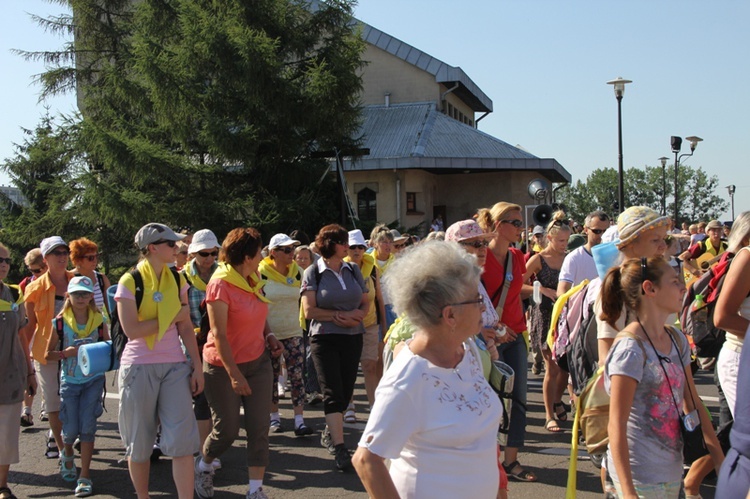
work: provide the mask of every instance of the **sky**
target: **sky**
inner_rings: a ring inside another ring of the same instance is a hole
[[[355,17],[451,65],[460,67],[493,100],[494,111],[479,123],[479,129],[542,158],[555,158],[578,181],[597,168],[617,167],[617,105],[612,86],[605,83],[620,76],[633,81],[626,88],[622,104],[623,153],[625,169],[660,165],[658,157],[674,158],[670,148],[670,136],[698,136],[704,139],[686,163],[719,177],[718,195],[730,200],[725,185],[736,184],[735,215],[750,209],[750,166],[744,146],[750,135],[750,100],[746,86],[750,81],[750,32],[746,24],[750,16],[750,2],[739,0],[700,1],[696,0],[632,0],[625,2],[594,0],[468,0],[459,3],[445,0],[358,0]],[[42,65],[25,61],[10,50],[55,50],[65,41],[41,30],[27,14],[59,14],[63,7],[40,0],[6,0],[0,20],[0,94],[2,101],[0,127],[0,160],[14,155],[13,144],[23,141],[21,127],[33,129],[48,106],[53,115],[74,109],[74,96],[39,103],[39,87],[33,83],[33,76],[45,70]],[[7,177],[0,175],[0,182],[7,183]],[[682,152],[690,150],[685,141]]]

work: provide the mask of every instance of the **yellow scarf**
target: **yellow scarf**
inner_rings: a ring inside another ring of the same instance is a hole
[[[181,308],[180,291],[169,267],[165,264],[158,280],[155,271],[149,262],[145,259],[138,263],[137,267],[141,274],[144,283],[143,298],[138,313],[139,321],[158,319],[158,332],[144,338],[149,349],[153,349],[156,342],[161,340]],[[134,287],[130,289],[135,295],[135,284],[131,277],[126,281]]]
[[[254,282],[253,286],[230,265],[226,263],[220,263],[217,269],[212,276],[211,280],[221,279],[249,293],[253,294],[262,302],[267,303],[271,303],[262,293],[262,289],[266,283],[258,276],[251,276],[251,278]]]
[[[101,313],[96,313],[92,310],[88,308],[88,316],[86,326],[82,332],[79,328],[74,313],[71,307],[66,307],[62,314],[63,320],[76,335],[79,338],[85,338],[89,336],[93,330],[97,329],[103,322],[103,317]]]
[[[195,260],[191,260],[186,266],[186,268],[181,271],[190,284],[200,291],[204,293],[206,292],[206,287],[207,285],[200,276],[195,266],[196,264]]]
[[[369,278],[376,264],[375,256],[374,258],[373,255],[365,253],[363,257],[362,263],[360,269],[364,280]],[[391,263],[390,257],[386,263],[381,270],[381,272]],[[343,260],[347,262],[352,262],[351,258],[347,256]]]
[[[19,306],[24,302],[24,294],[17,285],[12,285],[4,284],[4,285],[17,290],[18,294],[18,299],[14,302],[5,301],[0,299],[0,312],[5,312],[14,311],[18,310]],[[0,290],[2,289],[0,286]]]
[[[378,261],[377,251],[373,252],[374,263],[377,267],[380,272],[381,276],[385,273],[388,267],[395,259],[395,254],[391,253],[388,258],[385,262],[381,267]]]
[[[270,257],[266,257],[260,262],[259,269],[260,273],[268,279],[278,282],[285,285],[300,288],[300,282],[297,276],[301,273],[297,263],[293,261],[290,265],[286,276],[284,276],[275,269],[273,265],[273,261]]]

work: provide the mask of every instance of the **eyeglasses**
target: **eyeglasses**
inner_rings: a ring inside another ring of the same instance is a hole
[[[349,248],[352,250],[366,250],[367,247],[364,245],[351,245]]]
[[[499,222],[506,224],[510,224],[514,226],[516,228],[521,228],[523,225],[523,221],[519,220],[502,220]]]
[[[642,276],[641,289],[642,295],[645,295],[645,289],[643,288],[643,284],[647,279],[647,260],[644,256],[641,260],[641,270]]]
[[[83,291],[78,291],[70,293],[71,297],[78,299],[90,298],[93,294],[94,293]]]
[[[87,260],[90,262],[92,262],[98,260],[100,256],[99,254],[95,254],[93,255],[85,255],[81,258]]]
[[[595,234],[596,235],[600,235],[604,233],[606,231],[602,229],[595,229],[588,227],[586,227],[587,230]]]
[[[12,260],[12,259],[8,257],[9,258],[0,258],[0,263],[5,263],[9,265],[11,264]]]
[[[489,243],[487,240],[479,240],[477,241],[468,242],[464,241],[459,242],[459,245],[472,247],[476,249],[484,248],[488,247]]]
[[[33,268],[28,268],[28,269],[31,273],[36,275],[42,273],[44,270],[41,268],[37,268],[31,269]]]
[[[204,258],[211,257],[217,257],[219,253],[218,251],[213,251],[209,252],[205,251],[197,251],[198,255]]]
[[[284,247],[279,247],[272,249],[275,251],[279,251],[284,253],[288,255],[294,251],[294,248],[291,246],[282,246]]]
[[[68,256],[70,253],[71,252],[67,249],[62,249],[58,250],[54,250],[49,253],[55,256]]]
[[[176,241],[170,240],[161,240],[157,241],[150,244],[156,245],[167,244],[170,248],[174,248],[176,245]]]
[[[465,301],[461,302],[453,303],[446,304],[443,308],[450,306],[454,306],[469,305],[473,304],[481,306],[484,302],[483,298],[480,294],[480,296],[474,300]]]

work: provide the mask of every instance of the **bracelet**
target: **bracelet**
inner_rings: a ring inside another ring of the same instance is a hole
[[[266,336],[265,334],[265,339],[267,340],[269,336],[274,336],[275,338],[275,334],[273,332],[269,332]]]

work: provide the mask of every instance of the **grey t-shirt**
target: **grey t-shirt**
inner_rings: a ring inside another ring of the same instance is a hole
[[[315,291],[317,308],[340,311],[350,311],[359,308],[363,294],[368,292],[358,265],[344,262],[338,275],[331,269],[325,266],[324,259],[320,260],[306,269],[303,276],[300,290],[301,294],[307,291]],[[310,335],[327,334],[344,334],[351,335],[364,333],[364,327],[362,323],[355,327],[349,328],[340,327],[333,322],[312,320],[310,324]],[[319,283],[316,277],[316,272],[320,272]]]
[[[682,480],[683,458],[679,418],[683,410],[677,411],[676,406],[682,408],[685,379],[683,366],[689,366],[690,358],[686,339],[680,338],[676,344],[682,348],[680,353],[673,345],[669,354],[661,362],[669,377],[669,385],[656,353],[647,339],[639,346],[638,341],[630,338],[624,338],[617,341],[610,351],[605,364],[605,388],[610,394],[612,375],[622,375],[635,379],[638,383],[627,424],[627,438],[632,476],[635,484],[656,484]],[[607,468],[613,479],[619,481],[610,449],[607,453]],[[646,353],[645,362],[643,355],[644,349]]]

